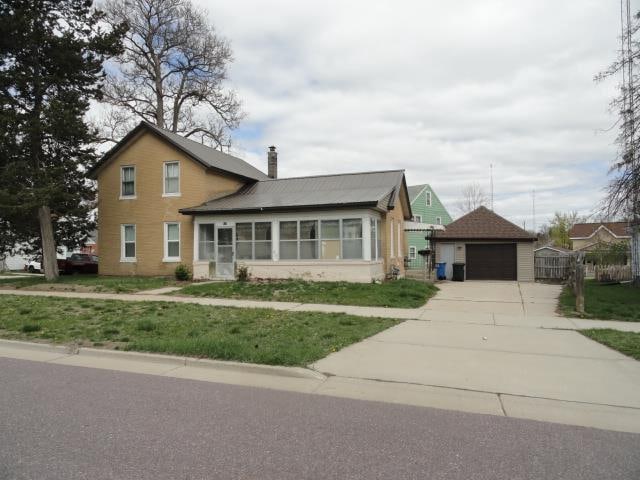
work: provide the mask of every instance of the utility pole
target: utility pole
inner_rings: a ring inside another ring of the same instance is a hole
[[[533,227],[533,231],[535,235],[536,232],[536,218],[535,199],[535,189],[533,189],[532,194],[532,217],[533,223],[532,221]]]
[[[492,212],[494,209],[494,193],[493,174],[493,166],[494,165],[490,164],[490,205]]]

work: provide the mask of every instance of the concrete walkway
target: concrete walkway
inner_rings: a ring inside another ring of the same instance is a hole
[[[588,327],[621,328],[637,331],[640,324],[631,322],[599,322],[561,318],[553,315],[560,287],[537,284],[520,284],[509,282],[466,282],[462,284],[449,283],[441,285],[441,290],[424,309],[423,321],[409,320],[318,361],[311,367],[325,374],[345,378],[447,388],[487,395],[499,402],[504,415],[640,432],[640,362],[597,343],[572,330]]]
[[[288,311],[335,312],[367,317],[382,317],[406,320],[416,320],[462,324],[500,325],[575,330],[589,328],[609,328],[626,331],[640,332],[640,322],[601,321],[559,317],[554,311],[560,286],[534,284],[518,284],[514,282],[467,282],[462,283],[446,282],[438,285],[441,291],[423,307],[412,309],[299,303],[164,295],[178,287],[164,287],[160,289],[129,294],[59,291],[36,291],[4,289],[0,288],[0,295],[36,296],[129,301],[147,301],[189,303],[210,306],[220,306],[244,308],[262,308]],[[464,297],[460,297],[460,289],[464,289]],[[506,296],[505,291],[510,292],[510,296]]]

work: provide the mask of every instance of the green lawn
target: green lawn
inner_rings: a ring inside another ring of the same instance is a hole
[[[267,309],[247,309],[155,302],[110,301],[13,296],[0,296],[0,337],[27,340],[41,339],[56,343],[78,343],[84,345],[139,351],[155,352],[257,363],[280,365],[306,365],[344,347],[399,323],[393,319],[359,317],[335,313],[285,312]]]
[[[211,283],[200,285],[194,284],[182,289],[177,293],[192,296],[211,297],[309,303],[410,308],[420,307],[426,303],[428,299],[434,295],[438,289],[434,285],[413,280],[402,279],[380,283],[318,282],[310,282],[299,280],[291,280],[256,282],[229,282]]]
[[[580,331],[582,334],[596,341],[616,350],[637,360],[640,360],[640,333],[620,331],[611,329],[588,329]]]
[[[46,282],[45,277],[35,276],[20,278],[12,278],[0,279],[0,288],[7,286],[11,288],[22,288],[33,287],[37,285],[39,289],[57,289],[61,286],[68,286],[68,289],[72,290],[76,287],[83,290],[89,290],[99,292],[107,292],[126,293],[159,288],[170,285],[175,285],[176,281],[170,277],[142,277],[128,276],[124,277],[91,275],[61,275],[56,282]]]
[[[600,284],[593,280],[586,280],[585,285],[585,317],[607,320],[640,321],[640,289],[627,285],[606,285]],[[564,316],[579,316],[575,311],[575,298],[570,288],[565,286],[559,300],[559,309]]]

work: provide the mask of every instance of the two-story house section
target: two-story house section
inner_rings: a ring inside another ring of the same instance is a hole
[[[407,187],[409,194],[413,216],[412,220],[419,223],[439,225],[447,225],[452,222],[452,218],[430,185],[426,184]],[[409,245],[407,254],[412,267],[421,267],[423,259],[417,252],[428,247],[428,241],[426,241],[424,232],[408,232],[407,235]]]
[[[98,181],[99,273],[105,275],[172,275],[180,263],[191,265],[195,278],[234,278],[238,265],[245,265],[253,277],[260,278],[303,278],[313,280],[341,280],[365,282],[384,278],[392,272],[403,275],[407,243],[403,223],[412,216],[404,171],[395,170],[284,178],[277,178],[277,153],[275,147],[269,147],[266,160],[268,175],[241,159],[195,142],[143,121],[115,146],[90,170],[89,176]]]

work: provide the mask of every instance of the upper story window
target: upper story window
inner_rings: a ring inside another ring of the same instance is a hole
[[[432,205],[432,196],[430,191],[426,191],[425,193],[426,201],[426,206],[429,207]]]
[[[440,217],[436,217],[436,223],[437,225],[441,225],[442,223],[442,218]]]
[[[178,161],[174,161],[170,162],[164,162],[164,196],[176,196],[180,195],[180,170]]]
[[[134,198],[136,194],[135,187],[135,166],[121,166],[121,198]]]
[[[418,223],[422,223],[422,216],[420,215],[414,215],[413,217],[413,221]]]

